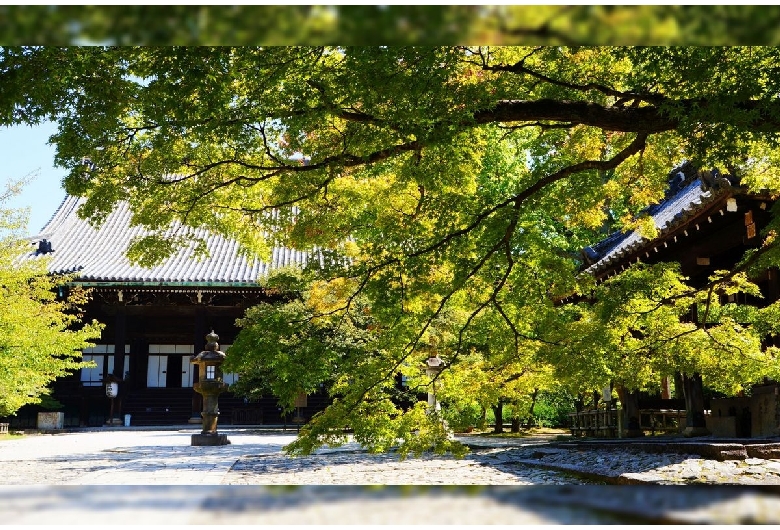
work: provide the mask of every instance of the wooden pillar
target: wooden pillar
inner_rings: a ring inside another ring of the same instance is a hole
[[[126,339],[126,321],[127,317],[124,305],[120,305],[117,309],[115,320],[115,329],[114,364],[113,375],[120,380],[124,380],[124,376],[125,368],[124,363]]]
[[[124,304],[120,304],[117,308],[115,320],[114,368],[112,374],[115,379],[119,382],[117,398],[114,399],[114,416],[121,421],[123,410],[123,403],[126,397],[127,389],[124,383],[124,376],[125,368],[124,363],[125,355],[126,333],[126,320],[127,318]]]
[[[195,306],[193,343],[194,347],[194,354],[196,355],[205,349],[206,321],[205,306],[200,303]],[[192,395],[191,418],[187,421],[192,424],[200,424],[202,421],[201,413],[203,410],[202,396],[193,390]],[[193,383],[200,381],[197,365],[193,369]]]
[[[686,427],[683,431],[683,435],[687,437],[704,436],[711,434],[706,427],[706,422],[704,412],[704,407],[703,384],[701,374],[697,373],[691,374],[682,374],[683,389],[686,408]],[[691,310],[691,321],[702,327],[706,326],[706,322],[700,324],[698,316],[697,305],[693,304]]]
[[[204,305],[199,304],[195,307],[194,330],[193,342],[194,346],[194,354],[196,355],[205,349],[206,341],[205,336],[210,331],[206,329],[206,309]],[[194,381],[198,381],[197,372],[194,377]]]
[[[669,376],[663,376],[661,382],[661,399],[671,399],[671,394],[669,380]]]
[[[685,396],[686,410],[686,427],[683,432],[685,437],[706,436],[712,433],[707,430],[704,412],[703,382],[700,374],[696,373],[691,375],[683,374],[683,387]]]

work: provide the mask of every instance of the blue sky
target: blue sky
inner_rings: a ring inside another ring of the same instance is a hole
[[[34,235],[45,225],[65,197],[65,192],[62,186],[62,179],[67,173],[65,169],[54,167],[55,147],[48,145],[48,138],[56,132],[56,126],[53,122],[34,127],[26,126],[0,127],[0,187],[10,180],[18,180],[33,174],[33,180],[26,186],[21,194],[15,197],[3,206],[14,208],[29,208],[28,234]]]

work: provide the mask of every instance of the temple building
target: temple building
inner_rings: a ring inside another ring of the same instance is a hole
[[[668,189],[663,200],[645,210],[655,223],[657,234],[654,238],[646,238],[636,231],[615,233],[583,251],[584,270],[600,281],[617,274],[633,263],[678,262],[690,285],[696,287],[705,286],[714,270],[732,270],[748,249],[757,248],[761,243],[760,231],[770,222],[774,199],[767,194],[749,192],[733,177],[716,171],[699,171],[690,164],[685,164],[671,172]],[[780,432],[780,402],[777,385],[771,382],[754,386],[750,397],[706,400],[703,394],[701,377],[696,374],[687,374],[678,382],[685,397],[684,407],[687,411],[686,428],[689,432],[727,436],[777,436]],[[780,298],[780,282],[777,268],[771,268],[750,279],[760,287],[763,298],[741,295],[738,301],[764,307]],[[697,316],[693,307],[690,318],[696,322]],[[724,302],[734,302],[736,294]],[[661,398],[669,398],[666,390]]]
[[[257,281],[272,271],[284,267],[306,267],[312,255],[284,248],[274,248],[270,262],[265,262],[242,255],[236,242],[198,230],[194,233],[207,241],[208,257],[198,257],[192,248],[182,248],[158,265],[148,268],[131,264],[125,253],[133,237],[145,235],[143,227],[132,226],[129,205],[120,202],[98,229],[79,218],[77,212],[84,199],[68,196],[40,233],[35,237],[29,259],[50,258],[49,271],[53,274],[72,274],[74,279],[58,294],[67,298],[68,290],[78,286],[90,289],[91,298],[85,308],[84,321],[95,319],[106,325],[95,346],[84,351],[84,359],[93,361],[96,365],[53,383],[53,397],[64,405],[64,426],[100,426],[112,419],[116,422],[128,415],[132,425],[173,425],[200,422],[201,398],[192,388],[198,377],[189,359],[205,348],[205,336],[213,329],[219,336],[220,349],[227,352],[238,332],[235,321],[243,316],[245,309],[262,301],[274,301],[274,294],[265,291]],[[307,418],[326,405],[326,395],[309,396],[300,416],[283,417],[273,396],[251,403],[228,393],[220,398],[220,425],[241,424],[282,424]],[[40,408],[27,405],[9,420],[20,427],[34,427],[34,416]],[[117,382],[119,390],[112,407],[106,391],[106,383]],[[236,374],[224,374],[226,384],[235,381]]]

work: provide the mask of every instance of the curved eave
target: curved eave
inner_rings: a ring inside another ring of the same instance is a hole
[[[67,283],[70,285],[82,287],[95,288],[159,288],[163,287],[168,288],[183,288],[198,289],[221,288],[229,289],[244,288],[263,289],[260,284],[253,282],[141,282],[134,282],[108,281],[104,282],[94,281],[82,281],[76,280]]]
[[[654,239],[642,238],[637,238],[630,244],[620,249],[611,251],[608,255],[597,262],[584,269],[584,272],[600,278],[624,262],[637,260],[641,254],[652,250],[655,244],[671,237],[684,230],[698,218],[723,205],[728,198],[738,195],[737,190],[731,190],[711,195],[708,199],[697,203],[691,203],[692,207],[685,210],[680,215],[661,227],[657,227],[657,235]],[[637,232],[631,232],[625,237],[628,239],[634,236]]]

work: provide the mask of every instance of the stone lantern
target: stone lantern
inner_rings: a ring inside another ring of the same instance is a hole
[[[424,366],[426,373],[426,375],[434,379],[431,383],[428,393],[428,413],[439,411],[441,407],[437,399],[436,400],[435,387],[436,383],[435,378],[444,368],[444,364],[445,364],[437,354],[433,353],[428,358]]]
[[[218,396],[229,388],[223,381],[223,375],[221,365],[225,357],[225,352],[219,351],[218,336],[213,330],[206,337],[206,345],[205,350],[192,357],[191,362],[198,366],[199,380],[193,387],[195,391],[203,396],[202,427],[202,433],[192,435],[191,446],[208,446],[225,445],[230,443],[226,435],[217,433],[217,423],[219,414],[218,401]]]

